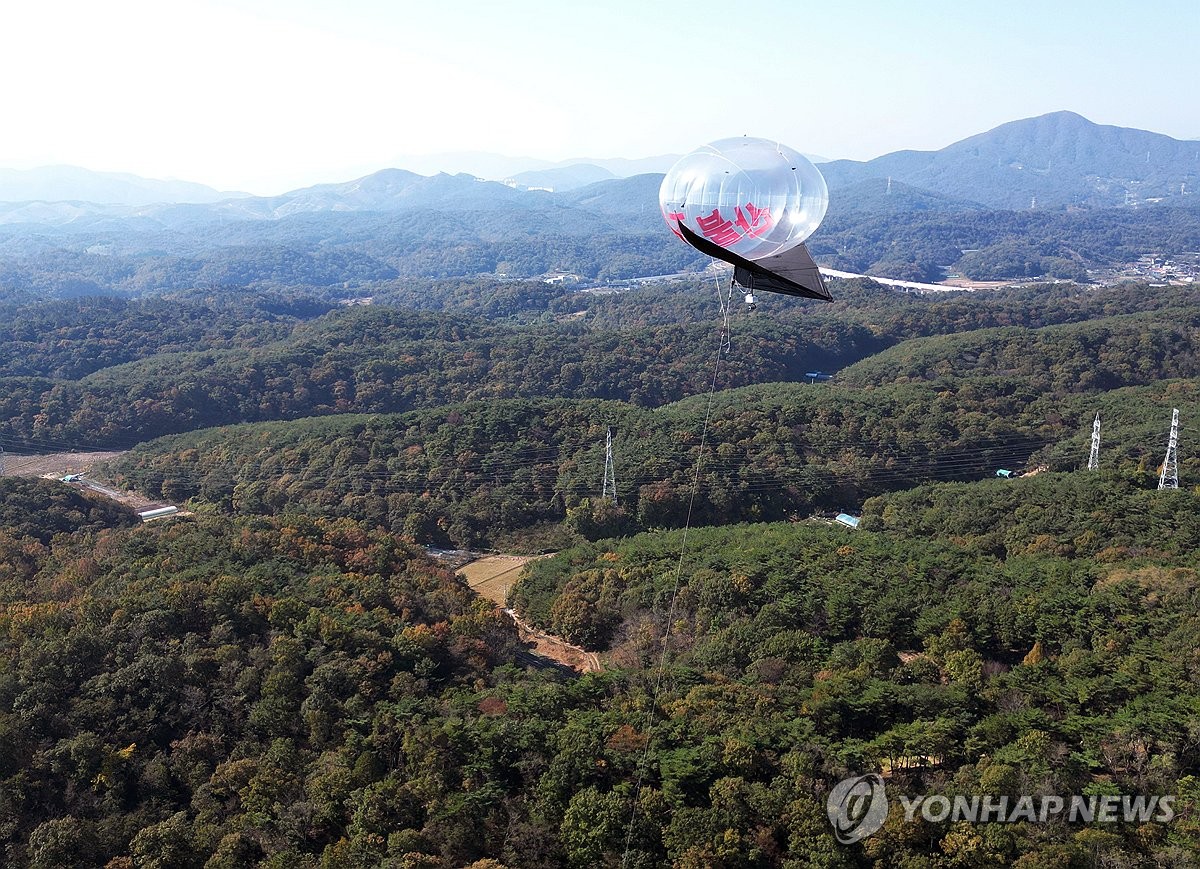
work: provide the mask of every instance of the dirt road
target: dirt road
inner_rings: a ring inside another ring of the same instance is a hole
[[[122,452],[72,452],[66,453],[31,455],[5,455],[3,476],[40,477],[58,479],[68,476],[79,477],[69,484],[79,488],[88,490],[139,511],[166,506],[164,501],[152,499],[136,491],[117,490],[92,477],[88,476],[95,467],[103,462],[121,456]]]
[[[602,668],[598,655],[525,623],[515,612],[507,607],[507,593],[517,579],[521,570],[533,557],[512,555],[494,555],[480,558],[460,568],[457,572],[473,590],[492,601],[512,618],[517,627],[521,640],[532,645],[535,654],[567,666],[579,672],[599,672]]]

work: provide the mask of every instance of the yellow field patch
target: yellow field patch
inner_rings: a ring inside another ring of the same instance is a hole
[[[481,558],[466,565],[457,572],[474,591],[501,606],[506,606],[506,599],[509,590],[515,582],[525,564],[532,560],[533,556],[495,555]]]

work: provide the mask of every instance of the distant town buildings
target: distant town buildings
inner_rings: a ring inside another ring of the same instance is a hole
[[[1122,264],[1109,268],[1090,271],[1088,276],[1098,283],[1108,284],[1131,280],[1167,285],[1186,285],[1200,281],[1200,251],[1181,254],[1171,258],[1155,255],[1144,255],[1135,262]]]

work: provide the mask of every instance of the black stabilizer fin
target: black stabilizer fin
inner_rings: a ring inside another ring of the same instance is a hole
[[[753,261],[732,252],[696,234],[680,221],[675,224],[684,240],[702,253],[732,264],[735,268],[734,279],[737,284],[749,291],[764,291],[828,301],[832,299],[818,268],[802,243],[782,253]]]

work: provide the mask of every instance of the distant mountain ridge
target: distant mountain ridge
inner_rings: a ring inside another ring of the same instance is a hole
[[[558,176],[560,186],[555,189],[569,189],[563,185],[580,168],[584,173],[599,170],[609,173],[609,177],[622,178],[654,172],[664,173],[680,158],[680,154],[669,154],[640,158],[604,158],[580,157],[556,162],[524,157],[513,157],[481,152],[452,152],[448,153],[398,157],[396,167],[420,174],[432,176],[442,173],[453,175],[465,173],[489,180],[503,181],[512,179],[527,186],[550,186],[523,181],[522,176],[539,176],[543,173],[552,173],[551,177]]]
[[[498,182],[485,181],[466,174],[425,176],[398,169],[386,169],[352,181],[310,186],[272,197],[242,197],[201,204],[164,203],[142,206],[130,206],[75,202],[46,202],[0,203],[0,225],[50,225],[73,231],[160,229],[242,221],[272,221],[307,214],[329,214],[363,212],[394,212],[428,208],[486,210],[539,207],[547,193],[514,189]]]
[[[1096,124],[1077,114],[1063,111],[1008,123],[934,151],[898,151],[864,162],[838,160],[820,167],[833,192],[869,178],[887,178],[950,197],[973,201],[993,208],[1014,209],[1065,206],[1114,206],[1187,195],[1200,188],[1200,142],[1184,141],[1148,131]]]
[[[831,190],[831,214],[854,212],[901,212],[1120,206],[1162,202],[1177,205],[1200,205],[1200,142],[1183,141],[1152,132],[1095,124],[1072,112],[1058,112],[1009,123],[934,151],[899,151],[865,162],[838,160],[820,166]],[[657,190],[662,171],[624,175],[630,169],[671,159],[666,155],[641,161],[601,161],[529,170],[500,183],[465,174],[422,175],[403,169],[386,169],[351,181],[316,185],[270,197],[230,196],[202,186],[75,170],[73,192],[96,190],[99,202],[86,202],[79,194],[58,202],[46,197],[14,201],[11,190],[22,190],[9,169],[0,171],[0,219],[9,234],[27,227],[57,227],[65,232],[173,229],[215,223],[282,220],[293,216],[365,212],[387,213],[423,209],[447,212],[545,211],[557,208],[583,208],[593,213],[641,218],[657,212]]]
[[[602,181],[614,179],[618,176],[603,167],[588,163],[582,163],[564,167],[528,171],[517,174],[511,180],[514,184],[528,189],[533,188],[561,191],[571,190]]]
[[[249,195],[235,192],[223,192],[202,184],[186,181],[150,179],[123,173],[100,172],[73,166],[47,166],[28,170],[0,169],[0,202],[81,202],[108,205],[136,206],[163,203],[207,204]]]

